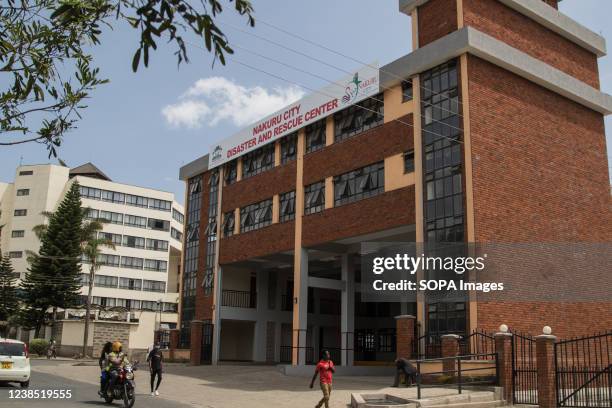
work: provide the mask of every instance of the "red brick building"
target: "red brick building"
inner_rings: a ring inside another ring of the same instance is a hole
[[[378,69],[375,89],[356,104],[333,98],[310,119],[291,107],[282,111],[278,124],[295,119],[295,129],[259,134],[256,126],[223,142],[209,154],[181,168],[180,176],[186,183],[186,224],[182,287],[180,346],[191,349],[192,363],[222,360],[307,363],[323,348],[339,352],[335,359],[345,364],[391,360],[395,355],[395,315],[415,315],[421,333],[463,333],[475,328],[493,330],[501,323],[537,333],[548,324],[561,336],[612,328],[611,303],[479,302],[468,296],[460,302],[432,303],[422,296],[412,303],[363,303],[357,288],[360,281],[360,243],[366,241],[505,243],[546,242],[585,242],[608,243],[612,241],[611,200],[603,117],[612,111],[612,97],[600,92],[597,58],[606,54],[604,39],[557,11],[557,0],[399,0],[400,10],[413,20],[413,52]],[[357,96],[370,79],[360,73],[346,85],[355,84]],[[586,314],[597,314],[597,321],[585,321]]]

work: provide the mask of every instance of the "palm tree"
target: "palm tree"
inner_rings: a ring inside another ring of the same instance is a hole
[[[86,302],[85,324],[82,351],[83,358],[87,355],[88,334],[89,328],[93,286],[96,272],[101,266],[98,262],[98,258],[101,253],[101,248],[104,247],[115,249],[114,243],[106,238],[99,238],[99,232],[103,229],[103,224],[109,221],[102,219],[87,220],[83,225],[81,242],[82,244],[82,253],[85,258],[89,260],[90,264],[88,287],[88,292]],[[86,213],[90,210],[85,209]]]

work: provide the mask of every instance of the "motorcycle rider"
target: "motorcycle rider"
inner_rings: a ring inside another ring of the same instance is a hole
[[[112,350],[110,354],[108,354],[109,380],[107,385],[106,392],[110,389],[112,389],[117,379],[119,374],[119,370],[129,363],[126,355],[122,351],[122,345],[119,341],[115,341],[112,345]]]
[[[108,379],[109,374],[108,369],[108,356],[112,351],[112,342],[106,342],[101,352],[98,362],[99,362],[99,366],[101,370],[100,385],[99,395],[102,397],[104,396],[104,393]]]

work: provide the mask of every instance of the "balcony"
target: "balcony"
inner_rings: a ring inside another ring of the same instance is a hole
[[[242,308],[256,308],[257,299],[256,298],[256,293],[246,291],[226,290],[222,290],[221,303],[222,306]]]

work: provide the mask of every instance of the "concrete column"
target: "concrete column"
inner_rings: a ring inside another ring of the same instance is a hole
[[[199,320],[191,320],[190,341],[191,347],[190,360],[191,365],[200,365],[201,363],[202,334],[203,321]]]
[[[293,322],[293,342],[292,365],[305,365],[306,360],[307,330],[307,316],[308,294],[308,251],[304,248],[300,248],[295,252],[299,259],[296,263],[298,267],[294,272],[294,299]],[[297,303],[294,302],[297,298]]]
[[[512,333],[509,333],[506,325],[500,325],[500,331],[494,335],[495,339],[495,350],[497,354],[499,371],[499,385],[502,387],[503,397],[507,402],[511,403],[513,395],[512,362]]]
[[[213,307],[215,308],[215,312],[213,316],[213,335],[212,348],[211,365],[217,365],[219,360],[221,343],[220,345],[221,321],[221,297],[223,278],[223,268],[219,267],[218,266],[215,287],[214,286],[215,293],[215,298],[217,302]]]
[[[396,352],[397,358],[404,358],[409,359],[413,357],[413,351],[415,347],[415,342],[416,340],[414,335],[415,331],[416,317],[412,315],[401,315],[395,317],[396,321]]]
[[[442,357],[455,357],[459,355],[459,342],[460,336],[453,334],[447,334],[442,336],[441,337],[441,345]],[[456,361],[452,359],[448,359],[443,361],[443,370],[446,375],[454,375]]]
[[[341,278],[345,285],[344,289],[341,294],[341,364],[344,366],[352,366],[354,362],[354,333],[355,301],[355,288],[354,265],[352,256],[348,254],[343,254],[341,261]]]
[[[537,380],[538,388],[538,400],[540,408],[557,408],[557,400],[555,378],[555,360],[554,345],[556,340],[556,336],[552,335],[549,327],[544,327],[544,334],[536,337]]]
[[[274,334],[275,338],[274,345],[275,343],[274,356],[274,362],[280,362],[280,350],[282,338],[281,339],[282,330],[281,332],[282,325],[281,321],[275,325],[275,332]]]
[[[253,359],[257,362],[266,362],[266,346],[267,324],[267,320],[266,315],[267,311],[268,289],[268,271],[257,270],[256,275],[256,285],[257,299],[256,303],[257,319],[255,324],[255,328],[253,346]]]

